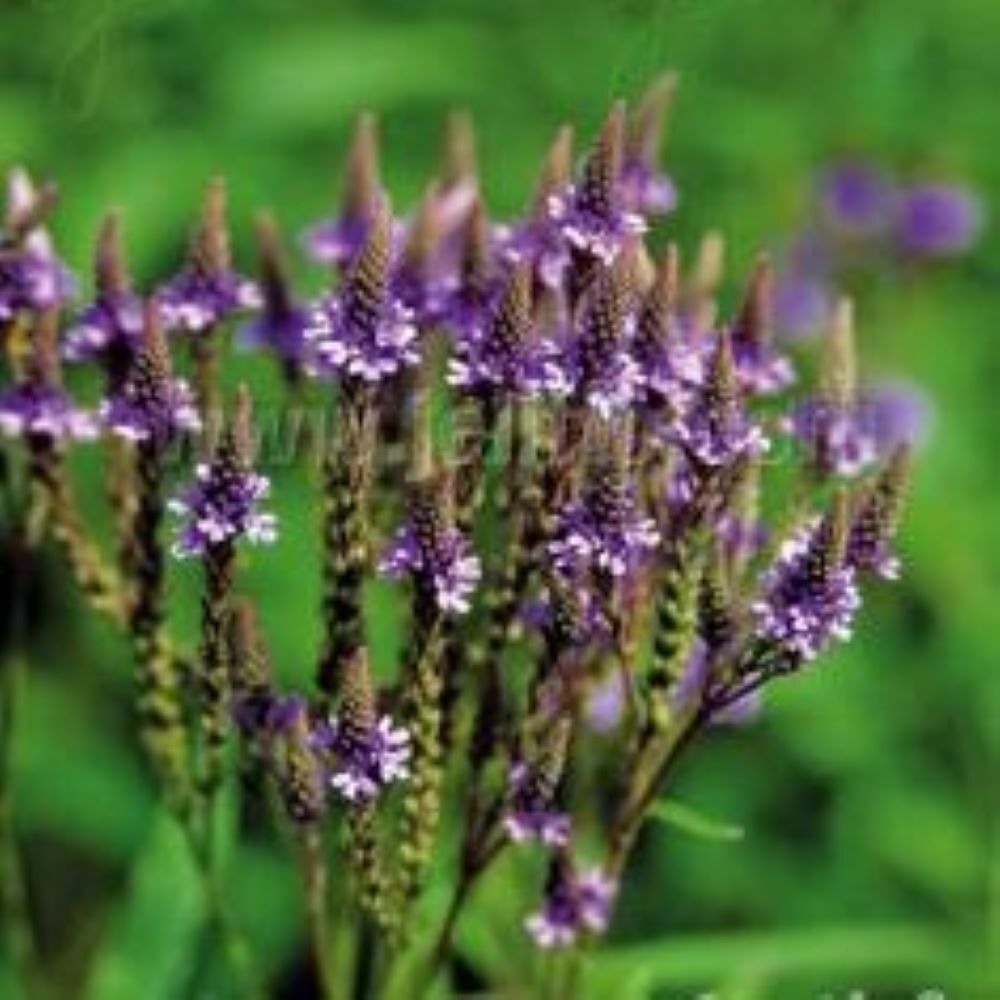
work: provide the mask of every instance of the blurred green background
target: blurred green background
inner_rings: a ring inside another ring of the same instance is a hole
[[[488,204],[503,215],[523,207],[541,154],[555,127],[568,118],[588,137],[615,96],[635,96],[664,65],[678,68],[682,86],[669,132],[667,162],[683,200],[663,229],[689,251],[709,226],[726,233],[733,293],[753,252],[800,223],[816,171],[846,151],[866,154],[902,174],[960,176],[988,202],[1000,186],[1000,5],[990,0],[424,0],[321,2],[193,0],[4,0],[0,5],[0,166],[19,162],[60,182],[64,199],[53,228],[65,256],[82,271],[102,208],[122,205],[135,269],[143,282],[173,270],[204,181],[218,171],[230,178],[233,222],[242,262],[250,267],[250,220],[258,206],[273,206],[289,234],[331,209],[352,118],[365,107],[382,117],[385,173],[398,205],[410,204],[435,165],[443,116],[457,105],[475,114]],[[607,955],[591,964],[594,995],[687,997],[714,987],[724,997],[912,996],[937,987],[948,997],[1000,997],[1000,781],[998,432],[1000,244],[989,226],[973,254],[921,270],[886,268],[858,280],[860,335],[865,362],[876,372],[903,373],[923,384],[935,410],[903,536],[905,580],[870,596],[854,643],[773,692],[758,725],[714,735],[685,762],[675,792],[678,799],[746,830],[739,842],[715,841],[666,827],[650,830],[629,880]],[[86,616],[54,561],[47,575],[16,759],[18,811],[46,953],[73,997],[190,996],[186,970],[198,942],[195,900],[176,877],[176,846],[154,820],[152,791],[129,729],[129,656],[124,644]],[[282,546],[252,562],[248,586],[259,595],[280,675],[305,684],[313,667],[318,578],[312,563],[315,510],[310,495],[284,488],[280,470],[276,490],[284,527]],[[241,910],[258,948],[277,965],[287,959],[299,932],[293,876],[278,853],[251,845],[239,857]],[[193,571],[177,578],[187,623],[194,619]],[[496,931],[499,949],[517,928]],[[491,942],[467,941],[486,956]]]

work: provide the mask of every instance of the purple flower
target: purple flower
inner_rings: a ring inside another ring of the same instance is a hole
[[[760,428],[748,418],[737,383],[729,337],[721,336],[714,351],[703,386],[687,408],[672,425],[667,435],[692,458],[703,465],[713,467],[727,465],[739,457],[759,454],[767,450],[770,444]]]
[[[982,228],[984,214],[981,204],[975,196],[960,186],[941,183],[916,185],[903,192],[898,203],[895,225],[896,238],[904,251],[914,255],[931,257],[955,255],[967,251],[976,241]]]
[[[528,764],[519,761],[511,770],[508,786],[508,803],[503,822],[504,828],[511,840],[519,843],[531,840],[537,840],[549,846],[562,847],[569,843],[572,825],[569,815],[553,808],[551,791]]]
[[[636,213],[655,215],[666,215],[675,210],[678,203],[678,194],[676,186],[668,174],[656,170],[640,158],[626,158],[620,180],[623,203]]]
[[[374,223],[367,242],[342,286],[314,311],[306,334],[315,362],[312,369],[321,372],[333,372],[368,383],[380,383],[419,361],[418,334],[412,312],[389,294],[390,216],[384,206]]]
[[[0,248],[0,321],[10,320],[23,310],[38,312],[61,305],[73,294],[73,281],[68,271],[52,251],[44,233],[36,231],[27,238],[22,248]]]
[[[589,693],[584,710],[584,716],[591,729],[599,733],[607,733],[618,727],[623,719],[627,695],[624,680],[620,671],[611,669]]]
[[[932,410],[930,402],[919,386],[901,381],[892,381],[876,385],[867,393],[863,404],[875,440],[876,450],[880,456],[886,456],[903,444],[919,444],[928,436],[932,419]]]
[[[693,645],[682,673],[673,692],[674,706],[682,710],[697,703],[710,692],[707,686],[710,680],[708,673],[711,662],[705,642],[698,638]],[[741,725],[753,721],[760,713],[762,704],[760,691],[756,690],[714,712],[709,721],[715,725]]]
[[[195,433],[201,429],[201,422],[190,387],[184,380],[172,378],[166,370],[160,370],[148,355],[140,354],[121,388],[113,392],[102,404],[99,411],[101,423],[115,434],[132,441],[154,440],[166,442],[183,433]]]
[[[821,399],[805,400],[797,405],[785,423],[795,437],[808,446],[814,467],[824,475],[853,476],[875,461],[878,454],[872,415],[864,405],[838,403]]]
[[[469,599],[481,576],[481,565],[466,539],[457,529],[446,527],[435,519],[414,518],[399,530],[379,562],[379,572],[394,579],[412,574],[419,586],[426,588],[442,613],[464,614],[470,609]]]
[[[820,187],[820,201],[826,219],[832,226],[853,236],[868,237],[884,231],[890,221],[893,205],[893,192],[891,183],[875,165],[859,160],[850,160],[831,168],[822,179]]]
[[[385,786],[408,778],[411,752],[410,736],[406,729],[394,725],[390,717],[382,716],[375,724],[363,729],[334,720],[317,733],[317,745],[333,753],[335,762],[331,769],[330,784],[342,798],[351,803],[368,801],[376,797]]]
[[[348,265],[354,260],[366,241],[371,224],[371,220],[362,216],[342,215],[337,217],[323,220],[310,226],[302,236],[302,244],[308,256],[318,263],[326,265]]]
[[[583,502],[570,504],[560,514],[554,538],[548,543],[548,552],[557,570],[566,575],[573,575],[580,572],[593,572],[606,574],[615,579],[620,579],[633,571],[659,545],[660,537],[654,521],[640,513],[630,490],[603,481],[589,491]]]
[[[96,437],[97,425],[92,415],[76,407],[62,389],[32,381],[25,381],[8,389],[0,395],[0,431],[9,436],[54,440],[89,439]]]
[[[558,948],[571,946],[582,933],[602,933],[608,925],[612,903],[617,891],[617,883],[596,867],[577,873],[567,859],[557,858],[553,860],[541,910],[527,918],[524,926],[541,948]]]
[[[775,562],[763,575],[763,596],[752,605],[760,635],[773,641],[797,662],[813,660],[832,641],[849,639],[855,613],[860,605],[860,597],[856,586],[854,569],[830,553],[836,543],[832,542],[828,519],[812,519],[785,541]]]
[[[90,305],[77,314],[66,335],[64,355],[72,361],[90,360],[114,352],[120,352],[122,357],[130,359],[138,349],[143,327],[143,304],[139,297],[131,293],[124,292],[115,296],[101,295]]]
[[[209,550],[245,537],[251,544],[271,544],[277,536],[275,515],[258,510],[258,505],[269,493],[269,480],[264,476],[240,469],[223,456],[210,463],[202,463],[197,466],[195,482],[169,503],[169,509],[183,518],[172,551],[177,558],[185,558],[204,555]]]
[[[259,307],[261,299],[257,286],[250,280],[230,271],[208,273],[194,267],[188,267],[162,286],[156,294],[161,317],[167,329],[178,329],[193,333],[204,332],[235,312]]]
[[[807,338],[817,335],[828,321],[832,307],[833,295],[829,282],[825,278],[794,267],[781,274],[776,284],[774,296],[775,324],[780,334],[790,338]]]

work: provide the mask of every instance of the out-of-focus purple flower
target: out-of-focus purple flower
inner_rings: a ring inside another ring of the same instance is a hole
[[[584,716],[590,728],[599,733],[608,733],[619,726],[624,716],[627,694],[624,680],[620,671],[612,670],[590,691],[585,707]]]
[[[356,256],[365,243],[370,227],[370,220],[361,217],[339,216],[315,223],[306,230],[302,237],[303,246],[307,254],[318,263],[328,265],[348,265]]]
[[[260,292],[252,281],[233,272],[206,273],[190,267],[183,270],[158,290],[157,299],[164,324],[168,329],[177,329],[193,333],[202,333],[235,312],[257,308],[261,303]]]
[[[780,275],[775,285],[774,298],[774,310],[776,329],[781,335],[793,339],[804,339],[818,335],[829,320],[834,296],[827,279],[802,270],[792,269]]]
[[[856,159],[837,164],[825,173],[820,182],[819,199],[826,221],[835,228],[855,237],[870,237],[885,231],[891,220],[894,201],[893,186],[884,173],[872,163]]]
[[[124,293],[115,297],[101,296],[77,314],[67,332],[65,343],[65,355],[71,361],[82,361],[95,358],[120,348],[123,356],[130,357],[137,350],[143,327],[143,304],[139,297],[131,293]]]
[[[849,639],[854,616],[860,604],[854,569],[845,563],[839,550],[842,544],[833,538],[844,529],[832,526],[831,517],[810,520],[783,543],[775,563],[763,574],[763,596],[752,605],[760,635],[774,642],[797,662],[810,661],[832,642]]]
[[[341,797],[352,804],[373,800],[387,785],[406,780],[409,776],[409,762],[411,755],[410,735],[406,729],[395,725],[389,716],[383,716],[372,725],[363,729],[334,720],[319,728],[315,738],[318,747],[333,754],[334,760],[330,775],[330,784]]]
[[[448,524],[438,504],[440,498],[435,487],[430,482],[417,485],[411,501],[409,518],[397,533],[380,560],[379,571],[392,579],[411,575],[417,586],[443,614],[465,614],[469,609],[471,595],[481,576],[481,564],[464,535],[456,528]]]
[[[511,840],[519,843],[531,840],[537,840],[550,846],[565,846],[569,842],[572,826],[570,816],[552,806],[552,791],[531,766],[519,761],[511,770],[508,788],[508,804],[504,815],[503,826]]]
[[[964,253],[975,243],[983,227],[984,215],[981,203],[969,190],[957,185],[941,183],[918,184],[901,193],[898,203],[895,222],[895,236],[904,252],[918,256],[938,257]]]
[[[682,710],[696,704],[706,695],[711,694],[708,688],[710,660],[707,647],[704,641],[697,639],[693,645],[684,668],[673,691],[673,701],[676,708]],[[714,712],[709,720],[713,725],[742,725],[753,721],[760,713],[762,706],[761,691],[755,690],[749,694]]]
[[[674,211],[678,203],[678,194],[676,186],[670,176],[664,172],[657,171],[641,160],[626,158],[620,180],[624,204],[637,214],[666,215]]]
[[[71,297],[74,285],[68,270],[55,255],[43,234],[38,231],[30,236],[24,246],[17,248],[0,246],[0,320],[10,320],[23,310],[37,312],[61,305]]]
[[[0,395],[0,428],[7,436],[44,439],[54,441],[75,439],[84,440],[96,437],[97,425],[93,415],[75,406],[66,393],[59,387],[25,381],[9,388]]]
[[[820,399],[811,399],[799,403],[785,422],[792,434],[808,448],[811,463],[823,475],[854,476],[874,462],[878,455],[874,424],[868,408],[859,404],[848,404]]]
[[[879,456],[887,456],[900,445],[916,445],[924,441],[930,432],[933,416],[931,403],[921,388],[915,384],[902,381],[888,381],[873,386],[865,393],[862,405],[874,436],[876,449]]]
[[[610,916],[611,906],[617,891],[617,883],[597,867],[577,872],[568,859],[558,855],[553,859],[541,910],[526,919],[526,929],[540,947],[547,949],[572,946],[579,936],[588,932],[599,934],[606,929]]]

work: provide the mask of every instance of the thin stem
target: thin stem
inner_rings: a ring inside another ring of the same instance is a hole
[[[327,866],[323,850],[322,837],[317,829],[311,828],[306,830],[300,840],[300,858],[307,919],[314,962],[322,997],[326,1000],[332,1000],[337,994],[336,982],[331,957],[327,903]]]

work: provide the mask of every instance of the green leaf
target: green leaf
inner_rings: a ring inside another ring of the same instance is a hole
[[[742,840],[746,834],[741,826],[726,823],[705,815],[691,806],[673,799],[665,799],[654,804],[650,812],[650,817],[702,839],[723,842],[734,842]]]
[[[203,896],[199,878],[179,826],[167,815],[161,815],[153,825],[148,840],[133,868],[127,897],[110,925],[94,966],[86,995],[89,1000],[123,1000],[140,996],[147,1000],[171,1000],[185,995],[204,918]]]

